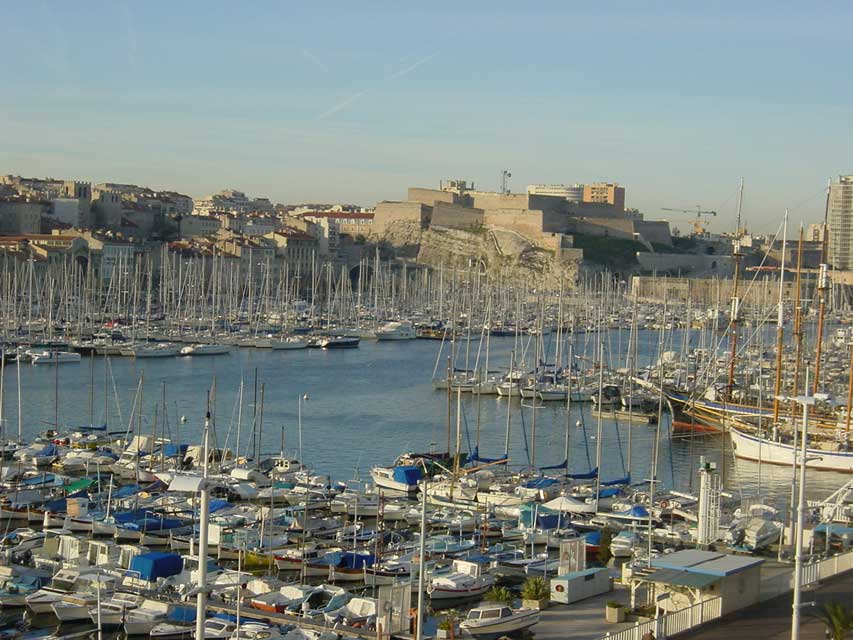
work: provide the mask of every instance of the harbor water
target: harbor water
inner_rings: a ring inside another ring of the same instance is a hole
[[[328,474],[335,480],[368,479],[371,466],[391,464],[402,452],[448,449],[448,393],[432,390],[432,375],[444,376],[448,346],[432,340],[380,342],[363,340],[358,349],[276,351],[254,348],[236,349],[224,356],[161,358],[83,358],[83,362],[52,366],[20,364],[23,438],[29,439],[59,423],[60,430],[107,421],[109,431],[155,433],[183,443],[199,444],[209,397],[217,447],[235,448],[240,422],[240,454],[250,451],[259,435],[262,455],[283,451],[302,458],[316,472]],[[669,417],[665,412],[658,435],[656,426],[601,419],[602,480],[622,478],[629,474],[629,429],[631,449],[631,481],[636,484],[649,480],[655,443],[659,438],[658,478],[664,487],[690,491],[695,488],[699,455],[718,463],[728,488],[737,496],[764,500],[786,511],[791,487],[791,469],[733,459],[721,435],[670,436]],[[462,394],[462,450],[477,447],[484,458],[503,455],[508,409],[510,413],[509,454],[511,467],[544,466],[558,464],[564,459],[565,438],[568,427],[571,473],[585,473],[595,466],[598,422],[590,403],[574,403],[567,419],[565,402],[537,403],[534,442],[532,401]],[[575,337],[575,349],[591,360],[600,340],[606,340],[611,367],[624,366],[624,347],[628,342],[628,331],[611,331],[603,338],[592,335]],[[17,365],[6,364],[3,420],[6,438],[17,433]],[[513,338],[490,338],[489,369],[508,368],[511,351],[522,346]],[[838,474],[810,472],[808,493],[817,499],[838,487]],[[653,362],[658,349],[656,331],[640,331],[638,366]],[[470,367],[479,353],[479,367],[484,366],[485,350],[474,342],[457,346],[457,367],[464,366],[466,348]],[[133,413],[134,399],[144,373],[141,423]],[[449,414],[454,445],[456,437],[456,392]],[[243,384],[243,407],[239,406],[241,380]],[[302,422],[299,430],[300,397]]]

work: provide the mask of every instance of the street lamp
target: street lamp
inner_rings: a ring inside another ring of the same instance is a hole
[[[800,461],[795,544],[794,588],[792,610],[791,640],[798,640],[801,615],[801,608],[805,605],[801,602],[803,558],[802,552],[805,499],[806,464],[811,460],[807,456],[808,424],[809,407],[815,404],[819,400],[825,401],[829,397],[825,394],[818,394],[808,395],[809,383],[809,365],[807,361],[805,369],[805,383],[806,395],[797,396],[787,399],[803,406],[799,459]],[[798,452],[793,451],[795,465]]]
[[[300,395],[298,399],[298,426],[299,448],[299,461],[304,467],[303,441],[302,418],[302,403],[308,401],[309,397],[307,393]]]

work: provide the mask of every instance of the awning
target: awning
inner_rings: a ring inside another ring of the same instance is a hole
[[[672,570],[668,569],[661,569],[641,578],[645,581],[674,586],[678,586],[690,588],[703,589],[718,581],[720,577],[716,576],[692,572]]]

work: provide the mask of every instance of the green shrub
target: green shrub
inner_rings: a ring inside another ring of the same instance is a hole
[[[541,600],[550,597],[550,590],[548,585],[544,579],[540,577],[530,577],[525,582],[522,588],[521,594],[523,599],[530,600]]]

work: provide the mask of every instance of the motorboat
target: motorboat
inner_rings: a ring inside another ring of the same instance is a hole
[[[470,610],[466,619],[459,624],[461,630],[475,637],[486,640],[523,631],[538,623],[539,619],[539,610],[530,608],[512,609],[507,606],[499,604],[491,605],[487,604]]]
[[[66,596],[83,590],[83,585],[89,581],[97,581],[99,577],[95,573],[82,575],[80,571],[71,569],[62,569],[54,575],[49,585],[32,593],[25,598],[27,607],[35,614],[52,613],[51,605]]]
[[[29,354],[32,364],[52,364],[79,363],[82,358],[81,354],[76,352],[62,351],[30,351]]]
[[[59,621],[61,623],[85,620],[90,620],[89,611],[92,607],[96,607],[99,600],[98,593],[73,593],[62,597],[60,600],[52,603],[51,608],[54,614]]]
[[[422,471],[419,467],[411,466],[396,466],[392,467],[374,467],[371,471],[371,476],[377,488],[409,493],[417,491],[419,481],[423,476]]]
[[[411,322],[403,322],[393,321],[387,323],[375,331],[376,339],[380,341],[403,340],[412,340],[417,338],[417,333]]]
[[[213,343],[207,344],[198,343],[185,346],[180,349],[180,354],[186,356],[219,355],[229,354],[232,349],[231,345],[223,344],[215,344]]]
[[[495,579],[491,574],[482,574],[480,565],[476,563],[462,560],[454,560],[450,574],[433,577],[427,590],[431,600],[454,599],[460,599],[480,596],[490,589],[495,583]]]
[[[360,340],[358,337],[346,336],[329,336],[318,339],[317,346],[323,349],[331,349],[354,348],[359,347]]]
[[[99,624],[104,627],[119,627],[123,624],[127,611],[138,608],[143,602],[145,598],[141,595],[123,592],[116,592],[109,600],[101,601],[100,606],[95,606],[89,610],[89,615],[91,619],[95,624]]]
[[[271,348],[274,350],[299,350],[307,348],[308,344],[307,340],[297,336],[291,336],[279,340],[271,342]]]
[[[340,623],[346,626],[367,626],[372,617],[375,620],[377,609],[377,600],[373,598],[357,597],[352,599],[339,609],[323,614],[327,623],[332,625]]]
[[[638,536],[634,532],[627,530],[623,530],[611,539],[610,546],[610,550],[613,556],[617,558],[628,558],[632,556],[638,543]]]
[[[138,608],[128,611],[124,621],[124,630],[127,636],[136,635],[149,635],[154,627],[165,620],[169,611],[169,604],[165,602],[149,599],[142,602]]]

